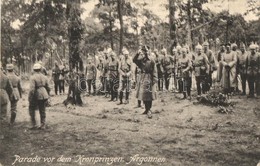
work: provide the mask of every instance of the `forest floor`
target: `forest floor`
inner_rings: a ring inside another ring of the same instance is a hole
[[[28,166],[35,165],[112,165],[163,165],[167,166],[174,165],[205,165],[228,166],[235,165],[256,166],[260,161],[260,99],[249,99],[245,96],[234,96],[230,99],[236,104],[232,107],[233,113],[227,114],[222,114],[218,112],[219,108],[200,104],[196,104],[196,99],[194,96],[191,101],[187,100],[181,100],[182,94],[166,92],[159,92],[159,98],[153,102],[153,118],[149,119],[141,113],[145,110],[141,108],[136,109],[136,100],[133,93],[129,104],[119,106],[114,102],[108,102],[109,99],[102,96],[84,96],[83,100],[85,104],[83,107],[67,108],[61,103],[66,99],[66,95],[52,96],[51,102],[52,106],[47,108],[47,130],[29,130],[30,124],[27,95],[25,94],[18,104],[18,113],[15,126],[11,129],[6,125],[1,126],[2,133],[5,135],[0,138],[0,164],[5,166],[14,165]],[[28,81],[22,85],[28,94]],[[95,162],[86,159],[94,156]],[[147,160],[147,157],[154,158],[153,162]],[[37,110],[37,119],[39,124],[39,114]],[[108,158],[102,161],[99,157]],[[113,158],[115,163],[111,163]]]

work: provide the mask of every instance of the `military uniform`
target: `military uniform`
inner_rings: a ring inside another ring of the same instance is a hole
[[[46,115],[45,111],[46,107],[46,102],[48,99],[50,90],[48,82],[47,77],[45,76],[40,72],[41,66],[40,64],[35,64],[33,67],[34,71],[35,71],[33,75],[31,76],[30,83],[29,98],[29,102],[32,106],[36,106],[33,109],[33,107],[29,108],[29,113],[31,117],[31,120],[33,128],[37,127],[36,126],[35,113],[35,108],[36,107],[39,109],[40,114],[41,124],[40,128],[45,128],[45,123]]]
[[[247,79],[249,87],[249,97],[254,97],[254,93],[256,92],[258,97],[259,96],[260,96],[259,82],[260,80],[260,56],[256,51],[256,46],[254,45],[250,45],[250,49],[251,51],[247,58],[246,66],[247,70]]]
[[[163,73],[162,60],[161,56],[157,53],[159,52],[155,52],[156,58],[155,56],[155,61],[157,69],[158,77],[158,90],[161,91],[163,90]]]
[[[148,57],[148,48],[145,46],[144,45],[142,49],[143,53],[139,54],[141,53],[136,54],[134,58],[133,57],[133,62],[141,69],[140,86],[138,86],[137,93],[137,98],[140,99],[138,98],[142,99],[145,105],[145,110],[144,114],[148,114],[149,113],[152,106],[152,100],[156,99],[156,84],[158,80],[157,79],[157,71],[156,67],[155,62]]]
[[[246,82],[247,78],[246,63],[247,58],[248,54],[245,50],[245,46],[243,44],[243,48],[241,48],[241,50],[238,54],[238,74],[239,74],[241,78],[242,88],[242,94],[245,95],[246,95]]]
[[[53,70],[52,69],[52,73],[54,84],[55,93],[57,96],[59,89],[60,91],[60,84],[59,80],[60,76],[60,70],[58,65],[56,61],[55,63],[55,66]]]
[[[162,59],[162,65],[164,74],[164,78],[165,86],[166,90],[169,90],[169,85],[170,79],[172,72],[172,64],[171,57],[167,55],[166,50],[165,50],[161,52],[164,52],[164,55]]]
[[[234,51],[230,51],[228,47],[227,51],[223,57],[221,61],[221,65],[219,66],[223,66],[222,73],[222,87],[224,88],[224,92],[225,94],[233,92],[237,86],[237,67],[236,69],[237,61],[237,55]],[[226,46],[229,47],[229,46],[230,45]]]
[[[95,95],[96,91],[96,79],[97,71],[95,65],[91,62],[90,64],[89,62],[86,66],[86,68],[85,73],[88,86],[88,91],[90,95],[91,92],[91,86],[93,86],[93,91]],[[93,60],[89,58],[88,58],[89,61]]]
[[[209,64],[208,65],[208,73],[206,74],[205,89],[207,93],[210,89],[212,85],[212,74],[216,69],[217,71],[216,62],[215,56],[214,56],[212,51],[210,50],[209,50],[208,46],[209,48],[209,44],[208,42],[204,42],[203,47],[204,45],[205,50],[204,48],[204,54],[207,56]]]
[[[17,76],[16,75],[13,71],[13,66],[12,64],[8,64],[7,67],[7,75],[12,85],[13,89],[13,95],[10,101],[11,103],[11,115],[10,124],[13,124],[15,120],[17,111],[17,103],[19,100],[21,96],[22,98],[22,91],[20,78]]]
[[[109,101],[113,101],[113,100],[118,98],[119,79],[119,75],[118,71],[119,63],[117,59],[115,59],[115,55],[116,56],[113,52],[114,60],[112,57],[108,64],[108,74],[110,90],[111,100]]]
[[[191,82],[192,84],[191,75],[191,61],[187,56],[187,55],[183,56],[179,59],[177,66],[178,70],[180,74],[180,77],[179,82],[181,83],[179,83],[181,91],[183,92],[184,98],[186,98],[187,94],[190,98],[191,92]]]
[[[6,120],[7,112],[7,105],[10,100],[11,98],[12,100],[13,92],[13,88],[11,83],[8,77],[4,74],[2,70],[0,70],[0,121],[5,120]]]
[[[208,64],[209,64],[207,56],[205,54],[201,53],[202,47],[200,45],[196,47],[198,52],[193,58],[194,59],[193,63],[194,73],[196,81],[197,91],[198,95],[201,95],[201,91],[204,94],[206,91],[206,76],[208,69]]]
[[[123,103],[122,98],[123,100],[123,93],[125,90],[125,96],[126,104],[129,103],[129,97],[131,85],[131,78],[132,60],[131,58],[127,56],[122,58],[119,64],[120,82],[121,82],[119,98],[120,99],[120,103],[118,104],[122,104]],[[123,54],[129,54],[128,51],[123,51]]]

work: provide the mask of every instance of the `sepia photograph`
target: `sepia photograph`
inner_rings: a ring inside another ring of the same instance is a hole
[[[0,90],[0,166],[89,166],[93,165],[104,166],[108,165],[127,166],[260,166],[260,0],[0,0],[1,21]]]

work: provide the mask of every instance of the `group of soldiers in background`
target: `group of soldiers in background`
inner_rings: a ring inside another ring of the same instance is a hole
[[[151,112],[152,102],[157,96],[156,91],[171,91],[183,94],[183,99],[191,99],[192,80],[196,80],[197,96],[208,93],[215,82],[219,82],[223,89],[223,93],[227,95],[231,95],[239,92],[239,80],[242,85],[242,95],[246,95],[246,82],[248,82],[249,92],[248,97],[252,98],[256,96],[260,97],[260,60],[259,45],[252,43],[247,51],[245,44],[241,43],[239,49],[236,44],[230,44],[222,45],[219,52],[215,54],[209,48],[209,43],[205,41],[202,45],[198,44],[195,49],[194,53],[190,51],[188,46],[178,46],[172,50],[172,54],[167,54],[167,50],[164,48],[160,51],[156,50],[152,51],[148,46],[141,46],[135,55],[131,56],[126,48],[122,49],[122,54],[118,56],[111,48],[98,52],[97,56],[87,58],[87,64],[84,72],[78,72],[75,70],[68,70],[64,63],[59,66],[56,61],[52,72],[52,76],[54,84],[54,90],[56,95],[65,93],[65,81],[69,86],[67,94],[69,99],[71,98],[74,104],[82,105],[81,95],[83,91],[87,91],[87,95],[103,95],[110,98],[109,102],[114,102],[118,101],[119,105],[129,103],[129,96],[132,89],[136,90],[137,107],[141,107],[142,100],[146,110],[142,113],[152,117]],[[45,112],[46,104],[50,95],[50,87],[48,81],[48,73],[40,61],[33,66],[33,71],[30,79],[29,102],[29,112],[31,119],[33,129],[36,128],[35,110],[39,109],[41,121],[40,129],[44,129],[46,116]],[[17,103],[22,94],[21,79],[14,73],[14,64],[6,64],[6,73],[0,70],[1,86],[0,92],[1,110],[0,119],[6,118],[8,100],[11,104],[11,115],[10,124],[12,125],[15,121],[17,109],[16,110]]]

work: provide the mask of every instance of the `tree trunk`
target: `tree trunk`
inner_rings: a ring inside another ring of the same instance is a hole
[[[123,45],[123,32],[124,34],[123,25],[123,13],[122,15],[123,4],[122,0],[117,0],[118,4],[117,5],[118,13],[120,25],[120,37],[119,50],[119,54],[122,53]]]
[[[170,52],[171,50],[171,54],[172,52],[172,48],[177,46],[178,40],[176,33],[175,15],[176,8],[175,5],[176,1],[174,0],[169,0],[169,18],[170,32],[171,48]]]
[[[191,0],[188,0],[187,7],[187,14],[188,18],[187,23],[187,38],[186,43],[189,47],[190,49],[192,45],[192,38],[191,40],[192,35],[191,28],[192,23],[191,20]]]
[[[112,16],[111,15],[111,11],[109,11],[109,19],[110,17],[109,23],[110,37],[111,49],[114,50],[114,46],[113,37],[113,22],[111,18]]]
[[[70,69],[82,70],[83,66],[79,63],[82,61],[80,57],[79,48],[80,43],[81,39],[82,28],[80,14],[80,0],[76,0],[72,1],[68,0],[67,3],[67,9],[68,27],[69,46],[69,63]]]

